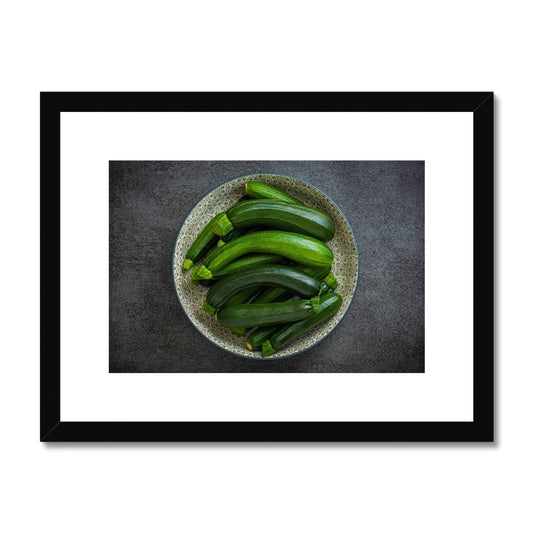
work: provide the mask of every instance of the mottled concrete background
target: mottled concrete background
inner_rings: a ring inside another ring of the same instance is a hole
[[[245,161],[110,162],[110,372],[424,372],[424,163],[419,161]],[[332,334],[307,352],[280,361],[258,361],[245,359],[223,351],[204,338],[186,318],[175,294],[171,271],[171,262],[176,236],[185,217],[199,199],[220,183],[241,175],[266,172],[290,175],[311,183],[333,199],[348,219],[355,233],[360,255],[360,275],[357,293],[344,319]]]

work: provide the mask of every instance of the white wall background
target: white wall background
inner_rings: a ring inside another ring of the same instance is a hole
[[[4,531],[103,531],[256,531],[467,532],[531,531],[532,423],[531,270],[531,111],[530,24],[526,2],[388,2],[242,2],[106,2],[84,4],[58,1],[5,3],[0,9],[0,37],[3,78],[0,103],[2,274],[2,356],[1,381],[0,528]],[[497,445],[187,446],[169,445],[74,445],[48,446],[38,443],[38,281],[39,93],[43,90],[494,90],[497,96],[496,118],[498,325],[497,334]]]

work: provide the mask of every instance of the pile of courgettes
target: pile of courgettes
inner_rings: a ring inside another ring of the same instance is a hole
[[[213,217],[200,233],[188,251],[182,266],[184,270],[190,270],[191,282],[209,286],[202,309],[214,316],[220,325],[230,328],[237,335],[248,333],[245,346],[251,351],[262,350],[262,357],[268,357],[302,334],[334,315],[342,303],[342,297],[335,292],[337,281],[332,272],[333,253],[325,243],[333,238],[335,231],[334,222],[327,214],[307,206],[292,196],[267,184],[257,181],[250,181],[245,184],[245,195],[230,209]]]

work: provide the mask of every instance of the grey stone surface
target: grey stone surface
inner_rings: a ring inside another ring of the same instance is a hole
[[[128,162],[110,161],[110,372],[424,372],[424,163],[419,161],[220,161]],[[290,358],[276,361],[245,359],[222,350],[203,337],[192,325],[184,314],[174,290],[171,266],[173,249],[180,226],[190,210],[201,197],[226,180],[242,175],[263,172],[285,174],[307,181],[331,197],[342,210],[354,230],[360,255],[360,275],[357,293],[344,319],[332,334],[312,349]]]

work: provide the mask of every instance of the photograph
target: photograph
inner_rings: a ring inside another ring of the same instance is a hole
[[[213,372],[275,373],[279,372],[328,373],[424,373],[424,161],[109,161],[109,369],[110,373]]]
[[[41,269],[44,337],[41,355],[41,437],[42,441],[262,442],[417,442],[490,441],[494,439],[492,345],[490,335],[493,294],[483,283],[491,262],[491,204],[493,93],[41,93],[41,169],[48,196],[41,204],[41,244],[51,259]]]

